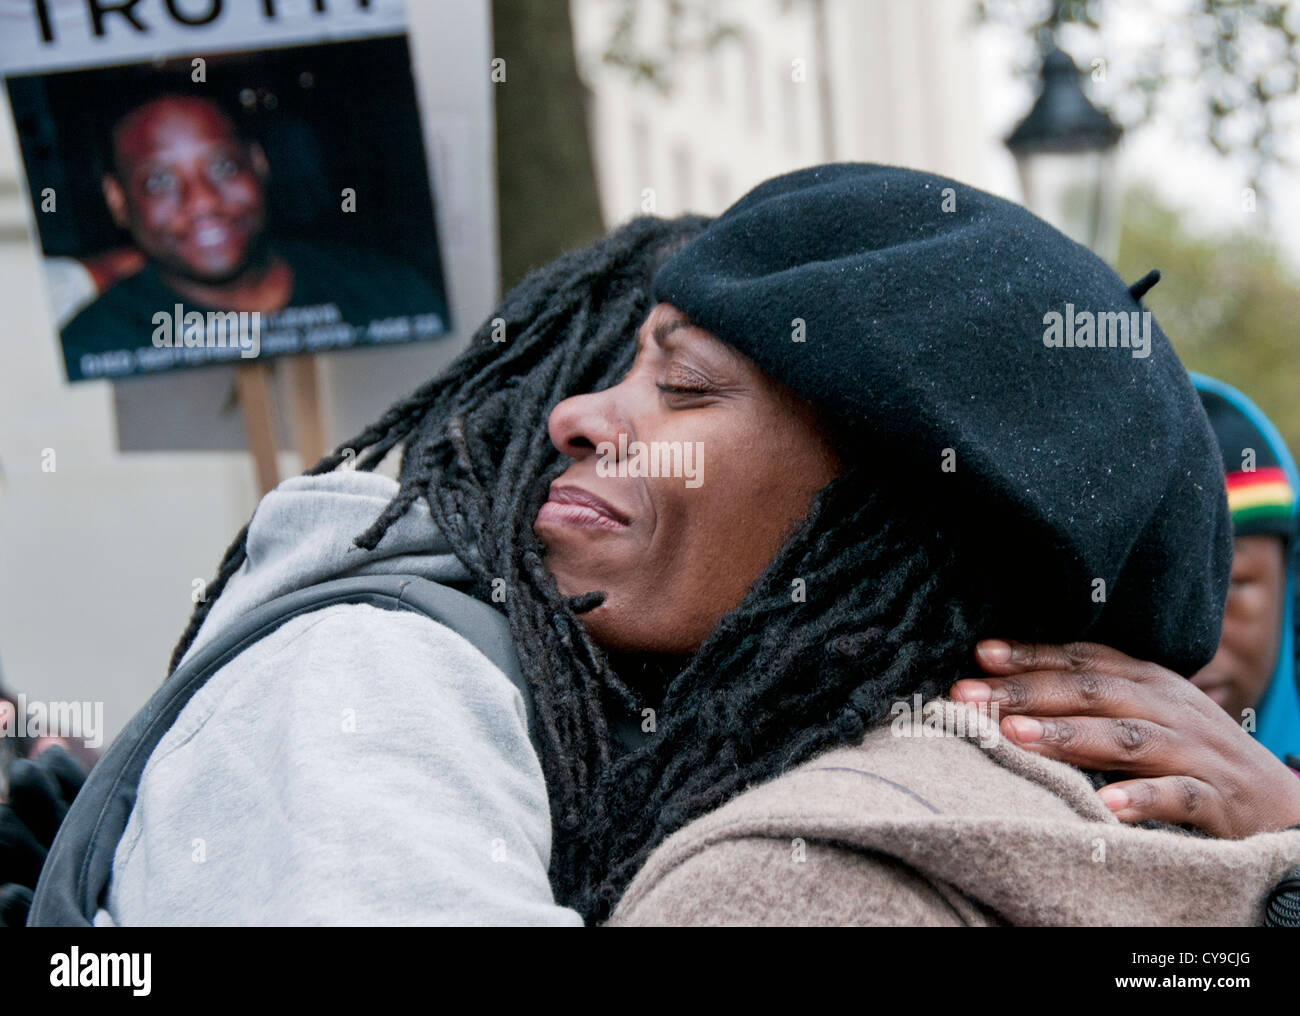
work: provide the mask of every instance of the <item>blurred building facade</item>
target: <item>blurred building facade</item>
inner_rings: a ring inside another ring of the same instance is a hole
[[[658,214],[719,213],[759,181],[799,167],[830,161],[875,161],[926,169],[993,190],[1014,191],[1013,167],[998,138],[986,86],[1006,76],[991,68],[987,53],[975,44],[974,5],[968,0],[755,0],[709,4],[711,14],[737,33],[708,50],[686,48],[666,71],[667,94],[601,59],[621,4],[607,0],[574,0],[574,23],[580,70],[592,93],[591,120],[602,206],[610,225],[650,209]],[[665,4],[644,3],[638,26],[640,41],[651,53],[665,46]]]

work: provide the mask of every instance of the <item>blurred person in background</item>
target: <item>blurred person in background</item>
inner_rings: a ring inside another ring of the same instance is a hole
[[[102,755],[99,749],[88,744],[86,737],[60,734],[33,736],[19,732],[18,710],[25,700],[17,694],[6,689],[0,673],[0,730],[4,731],[4,736],[0,736],[0,760],[6,763],[15,759],[35,759],[48,749],[57,746],[77,761],[84,770],[89,771]],[[0,787],[3,787],[4,764],[0,764]]]
[[[1221,641],[1214,659],[1191,680],[1238,722],[1249,721],[1248,709],[1256,712],[1251,728],[1259,742],[1294,768],[1300,768],[1300,696],[1297,692],[1295,668],[1294,601],[1296,593],[1294,535],[1299,481],[1294,460],[1276,427],[1244,393],[1212,377],[1191,375],[1219,443],[1225,465],[1227,493],[1234,534],[1234,555]]]
[[[23,925],[44,860],[63,818],[100,753],[85,743],[85,738],[56,736],[29,737],[18,732],[17,712],[24,699],[6,690],[0,677],[0,768],[0,928]]]

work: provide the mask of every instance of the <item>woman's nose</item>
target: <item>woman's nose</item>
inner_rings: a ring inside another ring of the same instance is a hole
[[[553,445],[564,455],[579,460],[595,452],[601,444],[607,442],[616,444],[620,431],[627,433],[629,428],[620,424],[621,416],[618,412],[612,388],[602,392],[571,397],[557,404],[551,412],[548,421],[548,432]]]

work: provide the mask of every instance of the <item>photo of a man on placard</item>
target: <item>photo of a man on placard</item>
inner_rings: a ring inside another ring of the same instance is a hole
[[[112,378],[275,356],[420,341],[451,330],[425,159],[403,39],[374,39],[285,50],[223,55],[194,75],[191,61],[76,71],[9,81],[16,108],[46,117],[55,128],[47,138],[23,137],[34,202],[47,186],[58,193],[57,211],[37,217],[68,380]],[[356,88],[361,77],[389,76],[382,90]]]
[[[187,314],[212,310],[273,314],[287,307],[320,307],[314,325],[379,321],[401,316],[425,314],[442,305],[442,297],[410,266],[371,252],[362,253],[342,246],[270,239],[264,190],[272,169],[260,145],[241,135],[234,120],[212,98],[170,91],[127,110],[110,128],[102,186],[105,201],[115,223],[130,234],[146,261],[139,272],[113,284],[61,330],[69,373],[77,372],[85,355],[147,346],[177,305]]]

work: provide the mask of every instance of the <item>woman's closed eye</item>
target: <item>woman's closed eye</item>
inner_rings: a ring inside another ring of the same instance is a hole
[[[705,395],[714,393],[719,390],[718,386],[694,371],[675,363],[668,371],[664,380],[657,382],[656,387],[665,394],[690,395]]]

